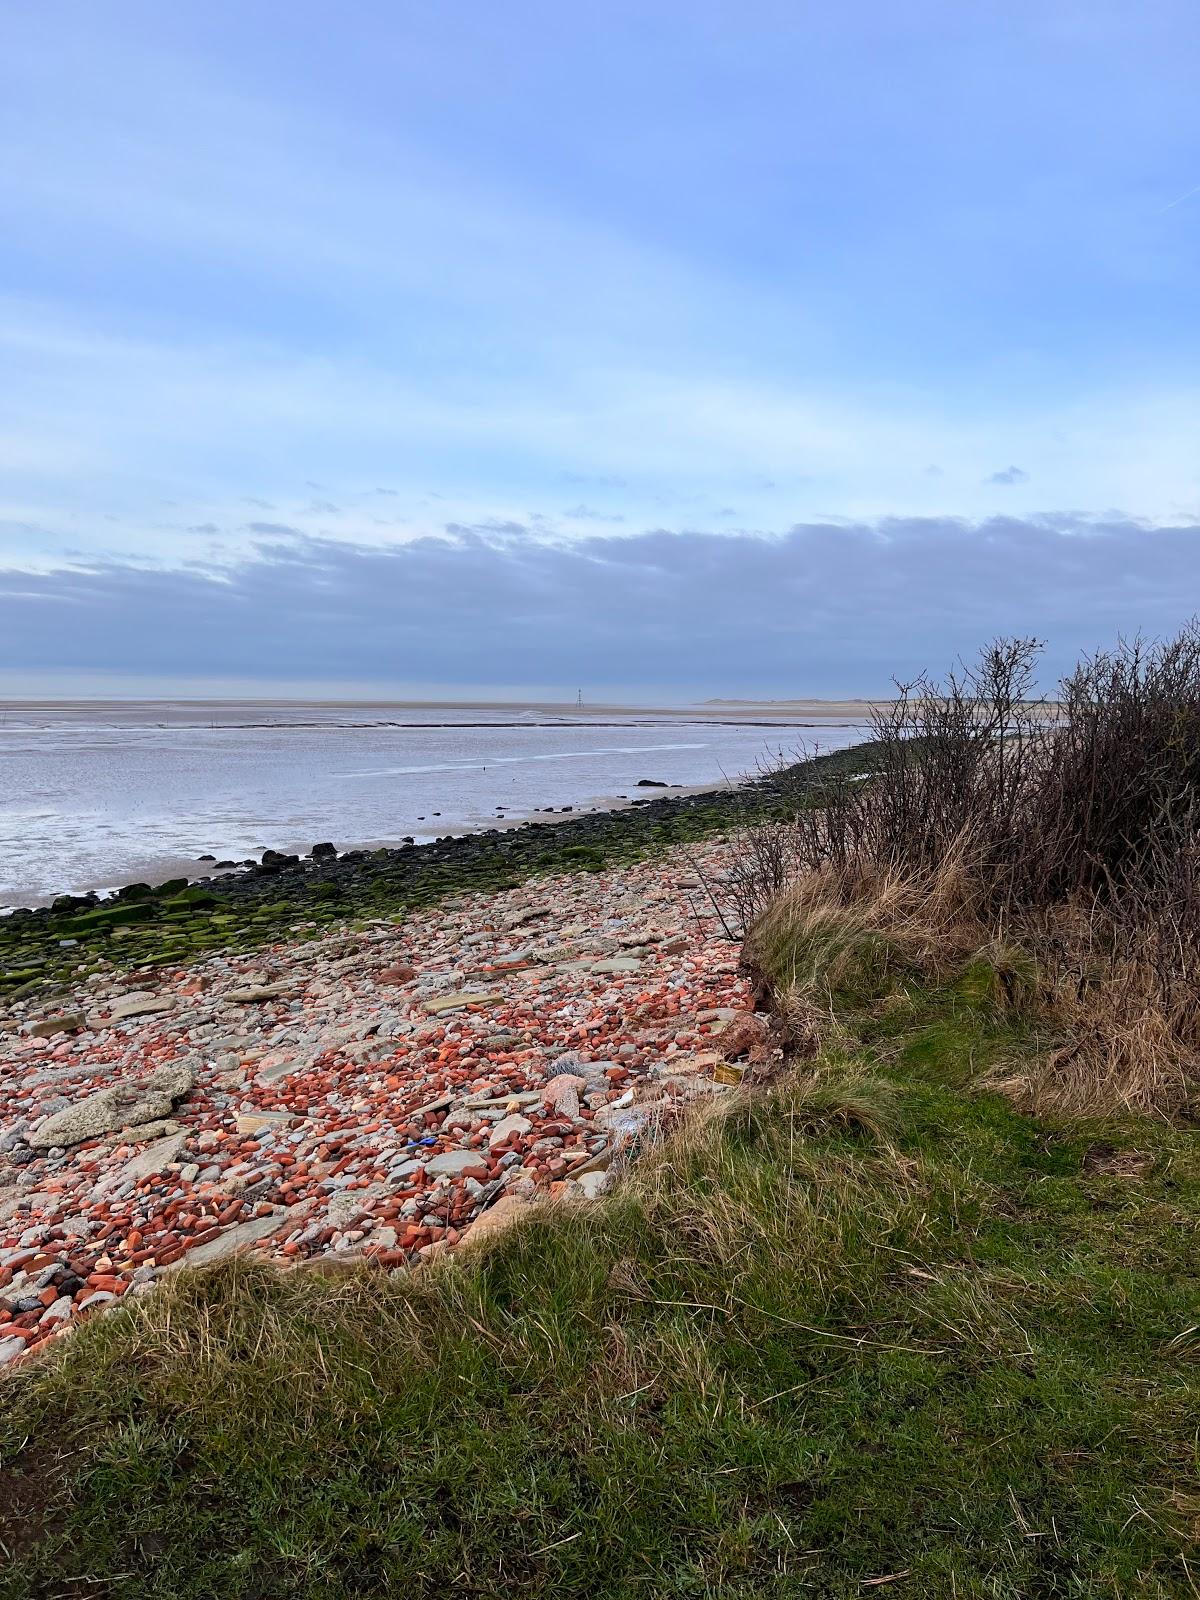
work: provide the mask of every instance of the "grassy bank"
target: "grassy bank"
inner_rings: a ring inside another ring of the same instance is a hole
[[[861,750],[846,750],[808,760],[736,788],[684,796],[662,796],[622,811],[581,814],[546,824],[442,839],[426,845],[346,853],[337,859],[266,866],[242,874],[187,885],[181,880],[153,889],[138,885],[109,900],[64,896],[51,907],[0,918],[0,1001],[48,996],[103,964],[121,969],[185,964],[191,957],[223,949],[244,951],[279,940],[300,925],[328,926],[370,917],[391,916],[469,891],[488,892],[510,888],[527,879],[629,862],[667,846],[708,838],[742,824],[793,814],[812,790],[838,773],[858,772],[867,758]]]
[[[11,1380],[0,1408],[0,1536],[9,1548],[0,1596],[471,1596],[857,1596],[873,1592],[1002,1600],[1200,1594],[1196,1429],[1200,1152],[1194,1131],[1159,1120],[1058,1121],[1025,1115],[979,1084],[997,1064],[1033,1064],[1052,1046],[1006,979],[1012,964],[977,955],[928,975],[908,950],[862,934],[827,945],[798,988],[796,952],[776,943],[772,980],[785,974],[800,1058],[774,1087],[742,1092],[653,1153],[612,1196],[589,1207],[543,1211],[491,1245],[404,1277],[276,1275],[239,1264],[179,1280],[83,1330]]]

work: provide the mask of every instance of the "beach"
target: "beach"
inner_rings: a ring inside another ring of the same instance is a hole
[[[388,850],[273,857],[247,871],[203,884],[129,888],[112,897],[63,897],[53,909],[14,912],[0,931],[0,1361],[11,1361],[184,1263],[199,1265],[245,1249],[291,1264],[365,1259],[392,1269],[459,1242],[484,1215],[489,1225],[542,1194],[591,1199],[649,1135],[698,1096],[720,1096],[769,1048],[723,907],[731,829],[793,806],[813,783],[859,758],[849,750],[715,792],[647,795],[629,807]]]
[[[539,881],[502,894],[460,896],[417,915],[304,937],[236,958],[220,953],[186,967],[104,973],[45,1004],[18,1007],[0,1080],[0,1365],[69,1330],[78,1319],[148,1289],[179,1264],[203,1265],[244,1249],[291,1265],[365,1261],[390,1269],[467,1238],[482,1213],[490,1226],[542,1194],[583,1201],[598,1195],[643,1139],[696,1098],[729,1093],[728,1059],[764,1056],[766,1031],[705,888],[725,874],[725,846],[711,843],[622,868]]]
[[[299,854],[326,840],[343,850],[420,842],[520,821],[629,803],[644,780],[680,790],[719,786],[795,757],[802,748],[835,749],[861,738],[861,707],[805,705],[671,708],[518,704],[238,701],[0,702],[0,908],[46,904],[58,894],[108,891],[127,883],[209,875],[217,862],[241,863],[271,849]]]

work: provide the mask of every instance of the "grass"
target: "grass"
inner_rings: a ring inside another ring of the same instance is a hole
[[[825,1013],[824,1044],[771,1088],[731,1095],[716,1112],[685,1124],[600,1203],[543,1209],[489,1245],[404,1276],[280,1274],[239,1262],[173,1280],[18,1369],[0,1405],[0,1535],[11,1547],[0,1596],[295,1597],[710,1597],[907,1595],[972,1600],[1200,1595],[1198,1459],[1200,1142],[1187,1128],[1134,1117],[1068,1122],[1030,1116],[977,1084],[997,1064],[1033,1061],[1048,1043],[1012,999],[1019,963],[997,951],[947,965],[936,980],[872,940],[860,966],[843,942],[824,966],[810,947],[803,1004]]]
[[[911,988],[944,990],[947,1003],[958,998],[969,1011],[1034,1024],[1045,1048],[994,1061],[989,1082],[1034,1113],[1097,1116],[1114,1109],[1161,1116],[1187,1115],[1200,1109],[1200,1058],[1194,1044],[1200,978],[1163,980],[1163,965],[1149,958],[1132,930],[1115,937],[1074,902],[1000,919],[987,910],[978,877],[953,854],[933,870],[885,870],[872,863],[801,873],[775,893],[751,925],[748,939],[756,961],[785,1008],[792,1002],[836,1016],[896,1005]]]

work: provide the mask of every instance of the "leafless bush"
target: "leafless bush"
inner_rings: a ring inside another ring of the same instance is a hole
[[[809,869],[828,861],[843,871],[867,861],[883,871],[935,872],[950,855],[970,859],[980,880],[1002,894],[1022,853],[1024,835],[1047,745],[1049,708],[1033,694],[1037,641],[1015,640],[997,642],[984,651],[978,664],[937,684],[927,677],[899,686],[896,700],[876,711],[871,722],[871,758],[867,775],[835,776],[824,789],[821,806],[796,815],[796,857]]]
[[[797,832],[794,823],[787,821],[768,821],[747,826],[737,835],[737,845],[722,881],[719,886],[702,873],[706,889],[732,937],[743,938],[746,932],[795,878],[800,867],[797,855]]]
[[[941,684],[922,676],[873,717],[870,763],[866,775],[833,775],[814,806],[799,809],[791,822],[744,838],[730,877],[731,898],[747,929],[762,925],[764,909],[801,878],[820,883],[825,902],[860,905],[871,882],[954,883],[961,916],[995,940],[1017,937],[1034,952],[1044,975],[1040,988],[1072,1026],[1074,1052],[1058,1063],[1062,1105],[1125,1104],[1146,1107],[1177,1099],[1200,1063],[1200,630],[1194,622],[1165,644],[1132,643],[1082,660],[1049,702],[1034,691],[1039,645],[1028,638],[993,643],[975,666],[952,674]]]

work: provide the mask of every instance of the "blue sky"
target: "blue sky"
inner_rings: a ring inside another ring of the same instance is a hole
[[[1200,12],[1187,3],[801,4],[389,4],[69,3],[2,6],[0,209],[0,688],[232,681],[567,688],[579,682],[782,693],[879,687],[878,672],[949,656],[965,635],[1045,626],[1062,652],[1110,641],[1114,627],[1168,628],[1195,609],[1200,513],[1200,95]],[[719,665],[692,620],[661,617],[662,649],[638,668],[644,594],[684,593],[743,629]],[[153,585],[191,584],[192,638],[152,646],[141,619]],[[766,565],[776,575],[768,644],[748,587]],[[888,599],[923,572],[934,582],[916,623]],[[1033,585],[1067,560],[1076,592],[1051,604]],[[392,600],[388,638],[360,625],[383,584]],[[331,650],[311,651],[312,620],[332,593]],[[238,649],[220,635],[231,595],[246,605]],[[267,618],[267,572],[293,610]],[[487,614],[487,592],[509,595],[509,615]]]

